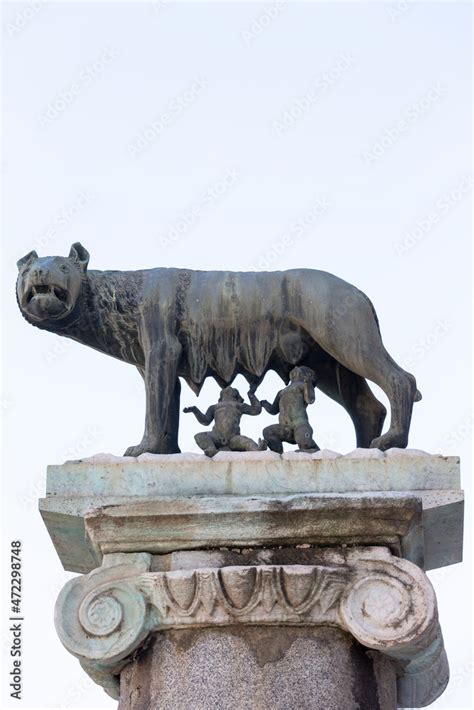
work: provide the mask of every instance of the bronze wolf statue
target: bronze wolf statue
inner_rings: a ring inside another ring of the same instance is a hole
[[[173,268],[158,268],[135,271],[88,271],[89,253],[80,243],[74,243],[68,256],[39,257],[34,250],[18,261],[17,298],[22,314],[30,324],[70,338],[136,366],[144,378],[146,393],[146,413],[145,430],[142,442],[127,449],[126,455],[137,456],[144,452],[161,453],[179,453],[178,440],[180,377],[184,378],[197,395],[207,376],[213,376],[221,387],[229,385],[240,372],[255,389],[271,368],[287,383],[294,365],[310,367],[317,373],[317,387],[347,410],[355,426],[357,446],[383,449],[407,446],[413,402],[420,398],[414,377],[402,369],[390,356],[383,345],[376,313],[368,297],[355,287],[331,274],[319,270],[295,269],[279,272],[210,272]],[[390,428],[382,435],[386,411],[370,390],[366,379],[376,383],[387,395],[391,408]]]

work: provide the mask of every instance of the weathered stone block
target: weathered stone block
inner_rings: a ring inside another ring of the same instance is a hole
[[[119,551],[147,551],[160,554],[185,548],[233,546],[240,547],[289,544],[296,538],[303,544],[384,544],[429,570],[462,560],[463,495],[460,489],[459,459],[400,449],[386,452],[359,449],[345,456],[332,452],[275,454],[271,452],[234,453],[221,451],[213,460],[199,454],[161,455],[144,454],[138,458],[99,455],[90,459],[48,468],[47,497],[40,501],[40,510],[65,569],[86,573],[100,564],[103,553]]]

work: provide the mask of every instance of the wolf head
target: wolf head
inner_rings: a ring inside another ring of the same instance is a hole
[[[31,251],[17,262],[19,272],[17,280],[17,290],[18,302],[21,310],[27,318],[33,322],[38,322],[64,319],[72,312],[76,304],[87,268],[90,256],[87,250],[79,243],[73,243],[68,257],[56,256],[39,257],[36,251]]]

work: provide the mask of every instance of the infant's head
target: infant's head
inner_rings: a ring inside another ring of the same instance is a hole
[[[289,374],[290,380],[292,382],[310,382],[314,387],[316,384],[316,376],[314,372],[311,368],[304,366],[298,366],[293,368]]]
[[[220,395],[219,400],[220,402],[227,401],[236,401],[241,403],[244,401],[240,395],[237,389],[229,386],[222,389]]]

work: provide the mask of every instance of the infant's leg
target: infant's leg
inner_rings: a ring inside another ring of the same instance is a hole
[[[294,433],[295,442],[298,446],[300,450],[306,451],[315,452],[320,450],[318,446],[312,437],[313,431],[309,424],[303,424],[295,428]]]
[[[292,430],[288,427],[283,426],[279,424],[264,427],[263,433],[263,437],[271,451],[279,453],[283,453],[283,447],[282,442],[285,441],[289,443],[296,443],[292,434]]]
[[[229,446],[232,451],[255,451],[264,450],[264,446],[266,449],[266,444],[260,440],[263,443],[257,444],[251,439],[245,436],[237,435],[232,437],[229,443]]]
[[[195,440],[197,444],[204,452],[206,456],[211,457],[215,455],[218,451],[213,438],[209,432],[202,432],[195,435]]]

